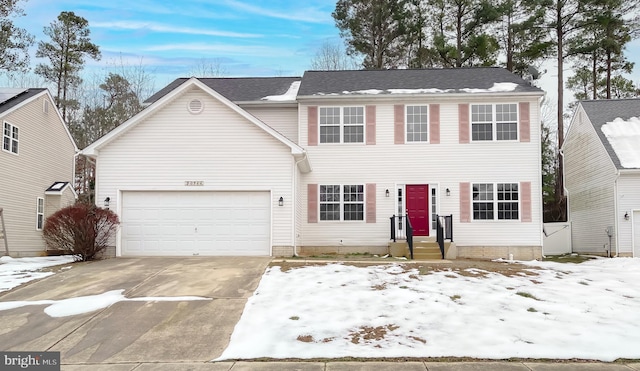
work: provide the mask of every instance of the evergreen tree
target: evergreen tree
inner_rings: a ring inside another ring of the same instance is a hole
[[[489,33],[489,27],[500,18],[500,9],[487,0],[433,0],[431,4],[432,15],[435,19],[434,39],[433,43],[439,66],[452,68],[470,66],[491,66],[496,64],[499,47],[496,37]]]
[[[528,67],[539,65],[551,52],[552,42],[544,25],[544,9],[541,5],[540,0],[504,0],[500,5],[500,22],[498,26],[499,41],[506,60],[505,65],[506,69],[521,76],[528,72]]]
[[[18,3],[22,0],[0,0],[0,71],[14,72],[15,71],[27,71],[29,68],[29,54],[28,49],[34,42],[34,38],[24,29],[15,26],[12,19],[21,16],[25,15],[22,9],[18,7]]]
[[[406,38],[406,6],[407,0],[338,0],[335,10],[332,14],[338,28],[348,47],[347,51],[350,56],[360,54],[364,55],[363,68],[370,69],[395,68],[401,66],[405,56]]]
[[[49,64],[37,64],[35,73],[56,84],[56,103],[60,109],[64,120],[68,119],[68,109],[79,108],[79,101],[70,98],[70,90],[79,86],[82,81],[80,74],[85,62],[85,56],[96,60],[100,59],[100,52],[98,46],[90,42],[90,32],[87,20],[70,12],[61,12],[56,21],[52,22],[50,26],[44,28],[44,33],[52,39],[48,42],[40,41],[35,57],[48,59]]]

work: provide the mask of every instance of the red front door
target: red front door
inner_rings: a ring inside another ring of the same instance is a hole
[[[415,236],[428,236],[430,231],[429,198],[429,187],[426,185],[406,185],[406,207]]]

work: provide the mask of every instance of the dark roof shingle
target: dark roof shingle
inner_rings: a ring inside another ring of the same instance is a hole
[[[1,114],[14,107],[28,100],[46,90],[46,88],[30,88],[21,93],[20,93],[0,104],[0,114]]]
[[[301,77],[263,77],[261,78],[198,78],[198,80],[233,102],[242,102],[261,101],[264,97],[285,94],[293,82],[300,81]],[[150,104],[163,97],[188,80],[188,78],[178,78],[161,90],[146,100],[145,103]]]
[[[469,92],[462,89],[474,89],[487,90],[493,87],[495,83],[513,83],[517,85],[512,92],[542,92],[539,88],[533,86],[518,76],[502,68],[492,67],[478,68],[433,69],[378,70],[340,71],[308,71],[304,73],[298,96],[328,95],[342,94],[370,90],[381,90],[380,94],[388,94],[387,89],[430,89],[453,93],[462,93]]]

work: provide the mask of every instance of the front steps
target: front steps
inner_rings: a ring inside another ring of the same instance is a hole
[[[414,260],[443,260],[442,255],[438,244],[436,241],[435,237],[425,236],[414,236],[413,240],[414,242]],[[389,242],[390,254],[394,257],[405,257],[410,258],[410,254],[408,245],[406,241]],[[445,258],[450,259],[455,259],[456,256],[455,251],[455,244],[449,241],[445,241]]]

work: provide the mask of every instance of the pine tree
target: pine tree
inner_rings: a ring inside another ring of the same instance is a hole
[[[338,0],[335,10],[332,14],[338,28],[348,47],[347,51],[349,55],[364,54],[363,68],[369,69],[394,68],[401,66],[404,59],[406,43],[406,0]]]
[[[34,38],[24,29],[15,26],[12,19],[13,18],[25,15],[22,9],[18,7],[19,0],[0,0],[0,71],[14,72],[15,71],[27,71],[29,68],[29,48],[34,42]]]
[[[56,104],[61,110],[63,118],[67,121],[69,109],[78,108],[80,102],[70,98],[70,90],[80,85],[82,81],[80,74],[85,62],[85,56],[96,60],[100,59],[100,52],[98,46],[90,42],[90,32],[87,20],[70,12],[61,12],[56,21],[52,22],[50,26],[44,28],[44,33],[52,39],[48,42],[39,41],[36,57],[49,59],[49,64],[37,64],[35,73],[56,84]]]

